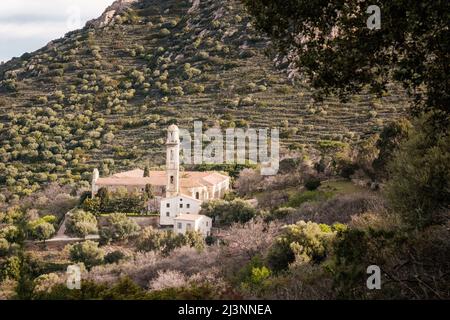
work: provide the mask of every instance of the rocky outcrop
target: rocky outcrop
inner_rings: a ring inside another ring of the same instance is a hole
[[[104,12],[99,18],[91,20],[86,23],[86,27],[91,28],[102,28],[110,24],[113,19],[117,15],[121,13],[131,6],[131,5],[140,0],[116,0],[113,4],[106,8]]]
[[[188,10],[188,14],[190,14],[199,8],[200,4],[200,0],[190,0],[191,4],[192,2],[192,7]]]

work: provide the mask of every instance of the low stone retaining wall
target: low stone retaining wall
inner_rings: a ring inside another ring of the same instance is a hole
[[[138,217],[129,216],[128,218],[134,221],[142,228],[144,228],[148,226],[151,226],[155,228],[159,228],[159,216],[147,216],[149,217],[143,216],[136,216]],[[98,216],[99,225],[102,226],[104,225],[107,218],[107,216],[100,216],[99,218]]]

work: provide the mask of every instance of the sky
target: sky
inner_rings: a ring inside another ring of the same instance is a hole
[[[75,30],[83,27],[88,20],[99,17],[103,12],[107,6],[111,4],[114,0],[1,0],[0,7],[0,62],[9,60],[13,57],[20,57],[23,53],[34,51],[44,46],[50,41],[61,37],[69,31]]]

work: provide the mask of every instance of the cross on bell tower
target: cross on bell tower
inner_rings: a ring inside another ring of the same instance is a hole
[[[173,124],[168,129],[168,134],[166,144],[167,153],[166,154],[166,172],[167,178],[166,197],[174,196],[179,194],[179,155],[180,145],[179,134],[179,130],[177,126]]]

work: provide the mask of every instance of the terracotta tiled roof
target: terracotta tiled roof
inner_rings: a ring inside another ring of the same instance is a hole
[[[140,169],[136,169],[134,170],[128,171],[115,174],[111,177],[124,178],[136,178],[143,177],[144,175],[144,171]]]
[[[96,183],[99,186],[103,185],[120,186],[144,186],[148,184],[151,184],[155,186],[165,186],[167,177],[165,171],[151,171],[149,177],[143,177],[143,171],[141,169],[116,174],[110,177],[103,178],[99,178]]]
[[[212,185],[215,185],[224,181],[224,175],[220,174],[216,172],[209,172],[209,175],[202,177],[203,181]]]
[[[96,183],[99,186],[105,185],[116,186],[136,186],[141,187],[150,184],[156,186],[166,186],[167,180],[166,171],[150,171],[149,177],[143,177],[144,171],[140,169],[120,173],[104,178],[99,178]],[[180,171],[180,189],[210,186],[220,183],[228,179],[228,176],[215,172]]]

